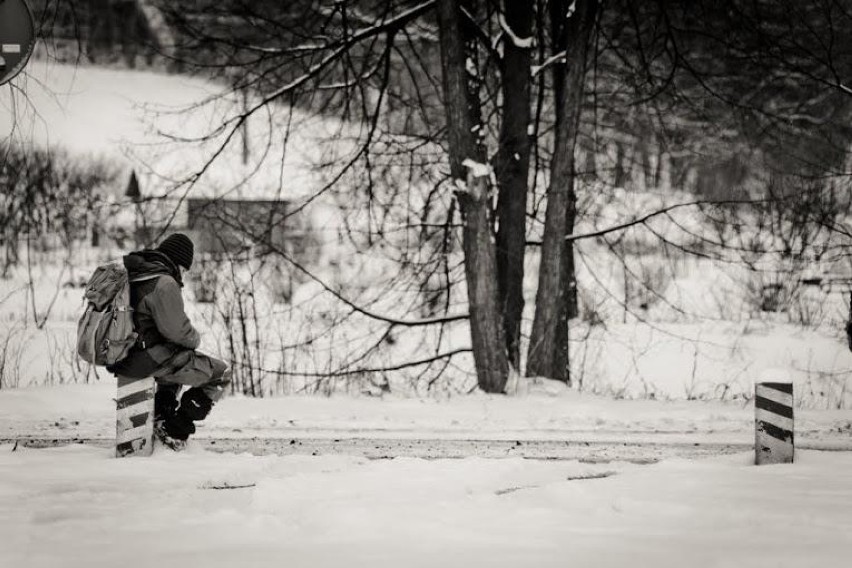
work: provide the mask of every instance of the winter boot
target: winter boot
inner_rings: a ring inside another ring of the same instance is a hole
[[[168,432],[165,425],[166,420],[160,420],[155,422],[154,427],[154,435],[163,445],[175,451],[181,451],[185,449],[187,442],[185,438],[183,440],[172,437]]]
[[[178,396],[181,386],[177,384],[165,383],[158,383],[155,396],[154,405],[154,411],[155,421],[163,421],[172,416],[176,413],[178,406]]]
[[[176,412],[162,420],[155,422],[155,434],[160,441],[165,445],[174,450],[180,451],[185,448],[188,437],[196,431],[192,418],[180,408]]]
[[[170,415],[155,423],[155,433],[162,442],[172,449],[179,451],[185,448],[188,437],[196,432],[194,421],[204,420],[214,405],[212,401],[200,388],[194,387],[187,390],[181,398],[180,405],[178,409]]]

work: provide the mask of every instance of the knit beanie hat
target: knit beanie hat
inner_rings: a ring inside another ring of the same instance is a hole
[[[156,249],[164,254],[177,265],[181,266],[188,270],[192,267],[194,252],[194,246],[192,240],[184,234],[180,233],[174,233],[161,242]]]

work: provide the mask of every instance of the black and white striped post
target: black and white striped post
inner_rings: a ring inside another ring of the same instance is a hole
[[[794,433],[793,392],[792,383],[768,382],[756,383],[755,390],[755,463],[759,465],[770,464],[793,463],[794,459]]]
[[[116,457],[135,456],[150,456],[153,451],[153,432],[154,402],[156,386],[154,377],[139,379],[117,376],[117,386]]]

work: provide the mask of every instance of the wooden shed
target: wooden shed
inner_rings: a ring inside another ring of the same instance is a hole
[[[250,200],[195,197],[187,199],[187,228],[194,236],[198,251],[212,256],[237,255],[250,249],[260,253],[285,251],[298,254],[307,229],[304,225],[303,218],[292,210],[291,203],[285,200]]]

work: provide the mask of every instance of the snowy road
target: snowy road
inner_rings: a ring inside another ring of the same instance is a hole
[[[208,420],[200,424],[195,443],[204,448],[220,452],[266,455],[349,455],[369,458],[414,457],[418,458],[513,457],[561,460],[656,462],[671,458],[696,458],[750,451],[754,441],[754,410],[741,402],[615,400],[578,393],[567,393],[558,397],[541,396],[520,398],[473,396],[444,401],[405,399],[290,397],[263,399],[230,397],[222,401]],[[82,441],[91,446],[112,447],[115,429],[114,381],[96,384],[0,391],[0,442],[36,446],[53,446]],[[852,410],[798,410],[796,417],[796,444],[799,449],[852,450]]]
[[[617,461],[645,464],[673,458],[691,459],[745,452],[751,449],[749,445],[729,443],[690,443],[642,441],[632,442],[596,441],[592,442],[547,440],[490,440],[367,438],[198,438],[193,443],[196,447],[220,453],[287,456],[292,455],[344,455],[364,457],[370,459],[384,459],[401,457],[429,459],[457,459],[474,456],[480,458],[519,458],[549,460],[575,460],[588,463],[605,463]],[[112,447],[114,441],[109,438],[22,437],[15,439],[0,439],[0,444],[10,444],[33,448],[57,447],[72,444],[83,444],[106,448]]]
[[[848,567],[852,548],[852,451],[816,452],[805,448],[852,449],[852,411],[798,411],[796,426],[798,454],[794,466],[753,466],[754,410],[744,403],[612,400],[580,393],[519,398],[474,396],[444,401],[400,399],[282,397],[275,399],[227,398],[220,403],[186,452],[176,454],[158,447],[151,459],[114,459],[115,384],[106,383],[0,391],[0,566],[85,568],[170,566],[331,568],[343,565],[382,567],[552,566],[681,568],[687,558],[690,568]]]

